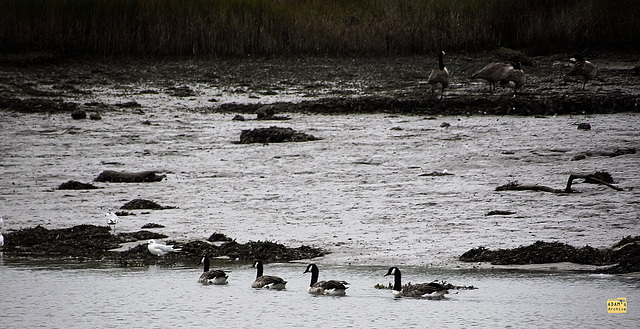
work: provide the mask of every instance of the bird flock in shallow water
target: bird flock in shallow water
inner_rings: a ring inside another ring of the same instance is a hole
[[[511,63],[505,63],[495,62],[489,64],[472,74],[471,79],[481,79],[486,80],[489,84],[489,90],[495,90],[497,83],[505,87],[511,87],[514,91],[514,95],[527,83],[527,79],[526,75],[522,69],[520,61],[515,61]],[[596,65],[586,60],[579,54],[575,54],[570,57],[569,61],[574,64],[571,70],[567,72],[567,76],[574,77],[583,82],[582,90],[585,90],[586,82],[595,78],[598,72]],[[427,82],[431,87],[432,97],[437,89],[441,91],[440,99],[444,98],[444,90],[450,85],[449,72],[444,64],[444,58],[445,52],[441,51],[438,55],[438,68],[431,71]]]
[[[398,267],[390,267],[385,276],[394,275],[394,283],[392,290],[394,297],[405,297],[434,299],[441,298],[448,293],[448,288],[437,282],[402,285],[401,278],[401,273]],[[325,280],[319,281],[319,269],[317,265],[312,263],[308,265],[302,274],[311,273],[311,278],[308,293],[314,295],[339,296],[345,296],[349,283],[343,280]],[[263,262],[258,260],[253,263],[252,267],[256,269],[256,278],[251,285],[251,288],[281,290],[286,289],[287,282],[280,277],[276,276],[263,274]],[[210,259],[204,255],[198,265],[203,264],[203,272],[197,281],[204,285],[226,285],[228,282],[228,275],[222,270],[214,270],[210,269]]]

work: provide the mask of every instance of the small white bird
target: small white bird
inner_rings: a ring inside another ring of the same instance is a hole
[[[107,224],[111,227],[111,230],[115,232],[115,227],[118,222],[119,217],[112,211],[110,209],[105,215]]]
[[[164,256],[169,253],[172,252],[178,252],[181,250],[179,249],[175,249],[174,250],[173,245],[165,245],[156,243],[154,240],[149,240],[148,243],[148,249],[151,254],[158,256]]]
[[[4,245],[4,235],[3,237],[2,233],[0,233],[0,247],[3,247]]]

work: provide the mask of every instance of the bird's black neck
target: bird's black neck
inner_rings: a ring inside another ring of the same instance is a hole
[[[204,269],[203,272],[205,272],[209,271],[210,266],[210,262],[208,258],[209,257],[204,257],[204,262],[203,260],[204,265]]]
[[[445,66],[443,62],[443,55],[441,52],[439,55],[439,66],[440,70],[444,70]]]
[[[399,269],[395,269],[394,276],[394,283],[393,290],[397,291],[401,291],[402,289],[401,277],[401,273]]]
[[[313,286],[316,282],[317,284],[319,273],[318,269],[315,267],[313,267],[311,271],[311,279],[310,286]]]
[[[255,266],[257,269],[257,273],[256,278],[262,276],[263,274],[263,264],[260,262],[256,262]]]

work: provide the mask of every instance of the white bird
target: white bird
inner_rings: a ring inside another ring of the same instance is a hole
[[[115,232],[115,227],[118,222],[119,217],[112,211],[110,209],[105,215],[107,224],[111,227],[111,230]]]
[[[411,284],[403,287],[401,281],[401,271],[396,267],[391,267],[385,276],[394,275],[394,282],[393,291],[394,297],[403,297],[426,298],[434,299],[442,297],[449,292],[444,286],[436,282],[415,284]]]
[[[222,285],[227,284],[228,277],[223,270],[210,270],[210,260],[205,254],[197,265],[204,264],[203,272],[199,278],[198,282],[206,285],[210,284],[217,285]]]
[[[181,250],[179,249],[174,249],[172,245],[157,244],[154,240],[149,240],[148,243],[148,249],[151,254],[158,256],[164,256],[169,253],[172,252],[178,252]]]
[[[310,287],[308,291],[310,294],[319,295],[344,296],[348,287],[346,287],[349,283],[342,281],[333,280],[325,281],[318,281],[318,277],[319,273],[318,267],[314,264],[309,264],[306,269],[303,273],[312,272]]]
[[[3,247],[4,245],[4,235],[3,237],[2,233],[0,233],[0,247]]]

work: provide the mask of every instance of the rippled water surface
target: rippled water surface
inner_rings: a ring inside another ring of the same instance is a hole
[[[427,282],[436,279],[459,285],[473,285],[479,289],[452,291],[441,300],[394,299],[389,290],[374,289],[376,283],[387,284],[392,280],[384,276],[387,267],[373,266],[320,266],[320,278],[348,280],[351,284],[346,297],[318,297],[307,294],[309,275],[303,273],[306,264],[267,264],[264,272],[280,275],[289,282],[286,291],[255,290],[249,287],[256,274],[249,264],[227,264],[221,266],[229,272],[229,284],[225,286],[202,286],[196,282],[202,270],[184,267],[111,268],[95,263],[72,264],[6,260],[0,265],[2,273],[0,308],[2,312],[1,324],[3,328],[82,328],[97,327],[124,328],[186,328],[209,327],[251,328],[264,327],[342,328],[429,327],[553,328],[568,327],[595,328],[634,328],[640,320],[640,314],[634,306],[640,299],[640,281],[615,276],[562,273],[478,270],[427,269],[423,267],[402,267],[404,282]],[[607,314],[606,300],[625,296],[629,304],[628,314]]]
[[[205,239],[216,231],[241,241],[271,240],[295,247],[302,244],[323,247],[332,253],[314,261],[321,265],[321,276],[347,280],[353,284],[347,298],[319,298],[306,294],[309,276],[302,275],[304,264],[270,264],[267,271],[289,279],[287,292],[256,291],[249,288],[254,272],[245,264],[224,265],[232,272],[229,286],[204,288],[196,283],[200,269],[177,267],[120,268],[98,263],[65,264],[5,259],[0,267],[0,326],[8,328],[43,327],[95,327],[109,322],[109,327],[350,327],[576,327],[635,327],[638,322],[638,281],[628,278],[559,272],[513,272],[470,268],[476,264],[461,264],[456,258],[469,249],[480,246],[495,248],[517,247],[539,240],[564,242],[577,246],[608,247],[626,235],[637,235],[640,222],[640,155],[636,153],[616,157],[592,156],[580,161],[570,161],[577,153],[640,147],[640,118],[634,114],[546,117],[440,117],[430,120],[420,116],[372,115],[333,116],[292,114],[286,122],[231,121],[233,115],[150,109],[103,113],[102,121],[74,121],[65,115],[3,113],[0,122],[0,213],[5,219],[4,231],[39,225],[52,229],[80,224],[105,225],[104,212],[139,197],[177,208],[159,211],[135,211],[135,216],[121,217],[117,230],[136,231],[149,221],[167,226],[158,230],[173,239]],[[422,282],[437,279],[480,288],[456,293],[441,301],[393,300],[389,291],[372,289],[375,284],[390,282],[381,276],[394,264],[405,270],[405,281]],[[618,192],[603,186],[575,184],[580,193],[565,195],[527,191],[495,192],[495,187],[514,181],[563,188],[570,173],[589,173],[608,170],[624,191]],[[70,179],[89,183],[103,170],[141,171],[158,170],[168,174],[163,182],[138,184],[94,183],[102,189],[83,191],[61,191],[54,188]],[[241,130],[272,125],[289,127],[324,138],[316,142],[260,145],[236,145]],[[630,311],[624,315],[606,314],[606,299],[627,297]],[[484,216],[491,210],[513,211],[510,216]],[[590,122],[592,131],[576,130],[579,122]],[[421,174],[445,171],[453,175],[428,177]]]
[[[273,240],[293,246],[314,245],[331,250],[328,261],[339,264],[372,264],[453,265],[455,259],[467,250],[482,245],[492,248],[516,247],[539,240],[564,242],[578,246],[608,247],[626,235],[636,234],[640,221],[640,153],[611,157],[595,155],[580,161],[570,161],[578,153],[640,147],[640,117],[634,114],[546,117],[440,117],[430,121],[420,116],[370,115],[333,116],[290,114],[291,120],[282,122],[231,121],[233,114],[211,114],[153,109],[105,113],[101,121],[73,121],[66,115],[4,113],[0,126],[0,170],[0,213],[5,217],[5,230],[38,225],[54,228],[83,224],[104,225],[104,212],[138,197],[177,209],[133,212],[137,215],[120,218],[119,231],[136,231],[149,221],[167,226],[159,231],[175,239],[203,239],[217,231],[240,241]],[[589,173],[606,170],[625,191],[618,192],[603,186],[576,183],[577,194],[564,195],[527,191],[495,192],[496,187],[513,181],[563,188],[570,173]],[[104,170],[138,171],[155,170],[167,173],[167,178],[159,183],[127,184],[95,183],[101,190],[61,191],[54,188],[69,180],[90,182]],[[275,125],[290,127],[324,139],[315,142],[274,144],[235,145],[242,130]],[[494,209],[516,213],[508,216],[484,216]],[[579,122],[589,122],[593,128],[588,131],[575,129]],[[436,171],[452,174],[445,176],[420,176]],[[451,124],[447,129],[439,126],[444,122]]]

